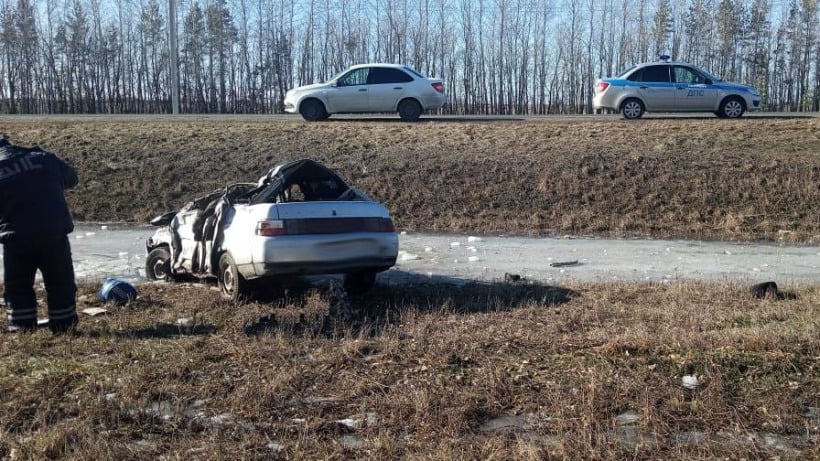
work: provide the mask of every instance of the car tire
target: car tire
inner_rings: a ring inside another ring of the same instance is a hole
[[[620,112],[624,119],[631,120],[637,119],[641,118],[645,110],[643,104],[639,99],[631,98],[624,101],[621,105]]]
[[[219,262],[219,269],[218,280],[220,291],[223,297],[236,302],[244,300],[247,296],[249,289],[249,283],[239,271],[232,256],[226,252],[221,255]]]
[[[722,101],[720,107],[719,112],[722,118],[740,118],[744,113],[746,109],[745,105],[742,99],[735,97],[729,97]]]
[[[323,120],[329,117],[323,103],[317,99],[311,98],[301,102],[299,108],[299,112],[306,121],[318,121]]]
[[[398,108],[398,113],[401,119],[409,122],[418,120],[422,112],[422,108],[418,102],[412,99],[404,99],[399,103]]]
[[[349,295],[358,295],[363,294],[371,289],[375,285],[376,277],[376,273],[372,271],[359,271],[345,274],[344,279],[344,288]]]
[[[145,265],[146,277],[151,280],[171,280],[170,261],[171,256],[168,247],[158,247],[150,251],[147,256]]]

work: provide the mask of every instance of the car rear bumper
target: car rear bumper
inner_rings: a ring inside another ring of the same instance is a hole
[[[593,109],[597,110],[600,109],[607,109],[618,110],[617,99],[613,92],[604,91],[603,93],[599,93],[594,95],[593,102]]]
[[[395,265],[396,258],[358,258],[341,261],[304,261],[288,263],[266,263],[254,264],[253,269],[254,275],[246,278],[274,276],[294,276],[328,274],[344,273],[365,270],[376,272],[381,272]]]
[[[256,246],[252,259],[252,265],[240,269],[247,278],[275,275],[305,275],[339,273],[363,269],[378,271],[386,270],[395,264],[398,253],[398,239],[395,233],[387,232],[370,232],[364,233],[301,235],[260,238],[261,242]]]
[[[423,104],[425,110],[433,110],[441,108],[446,104],[447,100],[446,94],[440,93],[434,93],[436,94],[429,95],[423,98]]]

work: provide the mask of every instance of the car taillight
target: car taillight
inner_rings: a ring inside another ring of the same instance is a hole
[[[285,224],[283,220],[270,220],[266,221],[258,221],[256,228],[256,235],[265,236],[272,236],[287,235],[287,230]]]
[[[395,228],[393,223],[391,219],[389,218],[382,218],[379,223],[378,230],[380,232],[395,232]]]
[[[605,91],[610,85],[609,83],[601,81],[600,80],[597,84],[596,92],[599,93],[601,93]]]
[[[431,84],[434,89],[435,90],[440,93],[444,93],[444,87],[443,83],[439,82],[435,82]]]

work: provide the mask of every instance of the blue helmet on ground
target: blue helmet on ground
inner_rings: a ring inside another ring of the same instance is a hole
[[[117,279],[109,278],[104,281],[99,292],[100,300],[104,303],[113,302],[117,305],[123,305],[137,297],[137,291],[135,287],[125,281]]]

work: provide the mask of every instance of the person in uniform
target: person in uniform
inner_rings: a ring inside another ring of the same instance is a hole
[[[33,331],[37,326],[37,302],[34,289],[35,271],[40,270],[46,290],[50,331],[56,334],[64,333],[79,323],[76,308],[76,286],[68,233],[73,232],[73,223],[63,191],[77,185],[78,177],[75,169],[56,156],[37,147],[29,148],[12,145],[4,136],[0,136],[0,242],[3,246],[4,282],[5,287],[4,298],[8,316],[8,331]]]

